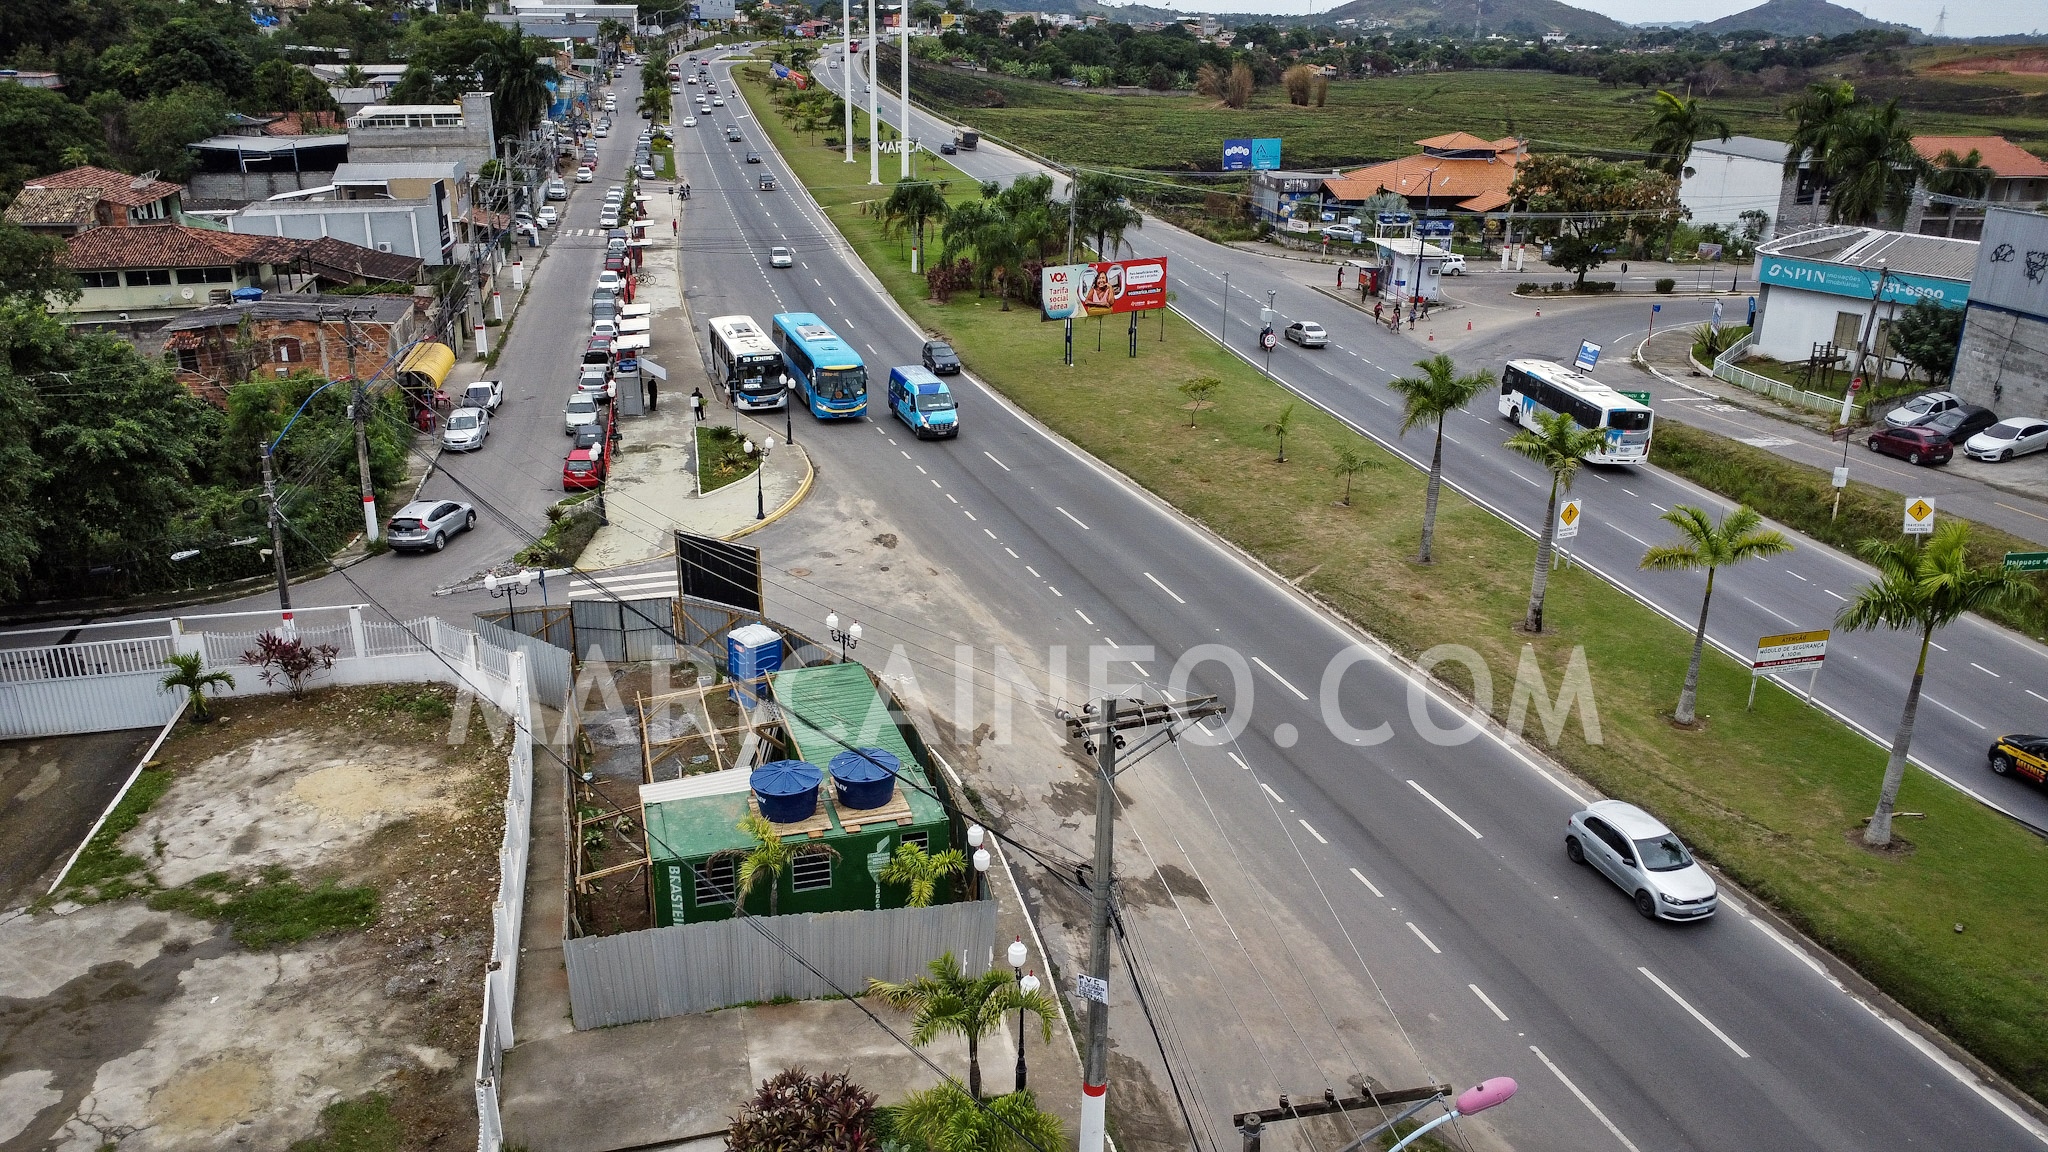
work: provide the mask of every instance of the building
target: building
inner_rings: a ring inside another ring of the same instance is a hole
[[[424,311],[410,295],[299,299],[281,298],[207,306],[172,320],[162,327],[164,359],[174,364],[179,380],[203,396],[224,397],[221,388],[257,375],[312,370],[329,379],[350,379],[350,336],[354,339],[355,375],[366,378],[385,365],[394,353],[412,342],[424,325]]]
[[[2009,416],[2048,416],[2048,331],[2048,215],[1994,207],[1986,215],[1973,273],[1964,328],[1951,386],[1961,397]]]
[[[1981,198],[1993,204],[2026,211],[2038,210],[2048,198],[2048,162],[1998,136],[1915,136],[1912,142],[1916,153],[1932,164],[1946,152],[1965,160],[1973,152],[1978,153],[1982,167],[1989,170],[1988,190]],[[1917,196],[1905,222],[1906,232],[1979,240],[1984,232],[1986,207],[1978,205],[1955,205]]]
[[[377,252],[417,258],[429,265],[442,265],[466,258],[457,241],[467,244],[472,229],[467,171],[460,162],[366,163],[349,162],[336,169],[333,184],[254,203],[226,218],[226,224],[237,234],[316,239],[330,236]]]
[[[1252,172],[1249,187],[1254,218],[1273,227],[1298,232],[1311,232],[1320,226],[1324,184],[1328,177],[1326,173],[1297,171],[1260,170]]]
[[[72,322],[163,320],[184,311],[227,301],[236,289],[278,287],[281,275],[299,254],[300,246],[260,236],[239,236],[219,231],[167,223],[146,227],[100,227],[81,232],[68,238],[63,262],[83,284],[82,297],[68,309]]]
[[[1370,238],[1367,242],[1377,251],[1377,264],[1364,266],[1376,268],[1378,293],[1397,302],[1419,298],[1430,301],[1441,301],[1441,272],[1448,250],[1419,238]]]
[[[129,228],[152,225],[187,223],[182,207],[183,187],[148,175],[136,176],[86,165],[33,179],[26,183],[3,215],[6,221],[30,231],[69,237],[96,228]]]
[[[511,0],[509,13],[491,13],[485,18],[493,23],[517,24],[525,35],[557,40],[567,39],[585,41],[597,40],[599,25],[606,19],[615,20],[629,27],[638,27],[638,6],[631,4],[579,4],[555,2],[551,0]]]
[[[495,156],[491,98],[490,93],[466,93],[458,105],[369,105],[348,118],[350,161],[369,163],[413,163],[420,162],[461,163],[474,173]]]
[[[195,211],[222,213],[283,193],[307,190],[331,184],[335,170],[349,158],[349,135],[340,132],[308,135],[225,135],[212,137],[189,145],[199,164],[186,186]]]
[[[362,64],[354,66],[365,83],[357,87],[348,87],[344,81],[351,76],[348,63],[320,63],[307,66],[313,75],[327,85],[330,93],[341,108],[343,119],[350,118],[364,107],[385,102],[402,78],[407,66],[402,64]]]
[[[10,68],[0,69],[0,83],[13,83],[28,87],[51,89],[60,89],[64,88],[59,74],[52,72],[19,70]]]
[[[1779,361],[1806,361],[1815,356],[1848,357],[1861,345],[1885,359],[1881,370],[1888,375],[1905,375],[1905,361],[1888,358],[1887,328],[1902,309],[1922,300],[1960,309],[1971,299],[1971,278],[1979,246],[1975,241],[1916,235],[1858,226],[1828,226],[1798,231],[1759,246],[1756,274],[1760,287],[1754,350]]]
[[[1789,148],[1785,143],[1746,136],[1733,136],[1725,141],[1705,139],[1694,144],[1679,189],[1680,203],[1690,211],[1692,224],[1718,224],[1739,231],[1744,222],[1741,218],[1744,212],[1760,212],[1767,219],[1760,239],[1771,239],[1786,181],[1782,168]]]
[[[1527,153],[1520,141],[1512,137],[1489,141],[1464,132],[1455,132],[1415,142],[1423,150],[1418,154],[1358,169],[1324,180],[1325,199],[1339,205],[1356,206],[1383,190],[1408,198],[1412,210],[1422,213],[1446,212],[1484,214],[1506,207],[1517,166]]]

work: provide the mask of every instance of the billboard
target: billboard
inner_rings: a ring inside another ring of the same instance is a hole
[[[1280,138],[1234,138],[1224,140],[1222,171],[1259,170],[1276,170],[1280,169],[1281,143]]]
[[[1853,298],[1868,302],[1877,289],[1880,277],[1879,270],[1765,254],[1759,257],[1758,279],[1761,283],[1779,285]],[[1910,304],[1924,299],[1948,307],[1962,307],[1969,300],[1971,285],[1969,281],[1891,271],[1884,279],[1884,301]]]
[[[1118,314],[1157,309],[1166,306],[1166,257],[1156,257],[1071,265],[1048,265],[1041,270],[1041,285],[1044,313],[1048,319],[1077,319],[1092,315]]]

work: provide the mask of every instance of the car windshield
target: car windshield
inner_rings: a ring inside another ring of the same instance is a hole
[[[943,359],[950,358],[955,355],[954,350],[946,343],[935,343],[930,346],[930,350],[935,359]]]
[[[465,394],[467,399],[480,402],[489,400],[490,390],[487,386],[472,386]]]
[[[568,412],[572,415],[589,414],[594,412],[595,408],[594,401],[579,398],[568,405]]]
[[[565,464],[565,471],[576,473],[589,472],[592,468],[592,461],[586,460],[570,459]]]
[[[955,403],[949,394],[928,394],[920,393],[916,399],[916,407],[918,411],[926,412],[952,411],[955,407]]]
[[[475,416],[466,414],[456,414],[449,420],[449,429],[454,430],[463,430],[474,429],[479,424]]]
[[[2001,423],[1984,430],[1982,434],[1985,438],[2004,440],[2013,439],[2017,437],[2019,431],[2018,427]]]
[[[1654,872],[1672,871],[1684,868],[1694,863],[1689,853],[1675,835],[1668,833],[1658,837],[1634,841],[1644,868]]]

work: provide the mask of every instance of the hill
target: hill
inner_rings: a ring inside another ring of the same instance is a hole
[[[1835,36],[1867,29],[1902,28],[1908,27],[1870,19],[1852,9],[1829,3],[1825,0],[1768,0],[1759,6],[1698,26],[1695,31],[1716,34],[1758,30],[1781,36]]]
[[[1484,0],[1480,23],[1482,32],[1535,37],[1554,28],[1580,40],[1625,39],[1632,30],[1626,25],[1602,15],[1553,0]],[[1314,23],[1327,25],[1343,19],[1384,20],[1401,30],[1421,30],[1433,24],[1445,30],[1472,31],[1476,5],[1464,0],[1353,0],[1315,16]]]

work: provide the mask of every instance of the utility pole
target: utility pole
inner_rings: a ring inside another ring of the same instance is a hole
[[[1095,852],[1089,884],[1093,901],[1090,938],[1091,950],[1087,975],[1077,982],[1077,992],[1087,1003],[1083,1093],[1078,1152],[1103,1152],[1106,1123],[1110,901],[1112,892],[1116,776],[1164,742],[1178,738],[1174,725],[1186,726],[1226,711],[1212,694],[1179,702],[1151,703],[1109,696],[1083,708],[1083,714],[1058,713],[1068,726],[1070,738],[1082,741],[1084,750],[1096,757]],[[1163,730],[1147,735],[1142,744],[1118,763],[1128,742],[1125,734],[1155,727]]]
[[[868,0],[867,19],[869,31],[866,74],[868,125],[869,131],[870,173],[868,184],[880,185],[879,162],[880,126],[878,120],[878,81],[877,47],[880,39],[877,21],[875,0]]]
[[[1862,386],[1867,350],[1876,334],[1877,312],[1888,276],[1888,260],[1880,259],[1880,274],[1874,291],[1867,321],[1859,337],[1851,385],[1846,391],[1838,423],[1844,426],[1849,425],[1857,390]]]
[[[852,0],[841,0],[842,6],[843,39],[842,48],[843,63],[842,74],[844,121],[845,163],[854,163],[853,139],[853,58],[851,39]]]
[[[272,445],[266,442],[261,449],[261,469],[268,514],[273,560],[278,589],[280,608],[288,624],[291,618],[291,607],[283,535],[283,521],[277,498],[272,465]]]
[[[380,528],[370,464],[366,430],[369,397],[366,385],[357,375],[356,358],[357,342],[352,323],[352,313],[343,312],[344,336],[349,375],[353,391],[350,409],[353,423],[361,493],[367,540],[374,544],[380,537]]]
[[[899,13],[900,46],[899,125],[903,149],[901,156],[900,179],[908,179],[911,175],[911,115],[909,95],[910,73],[910,0],[902,0]]]
[[[1076,240],[1078,189],[1078,170],[1070,165],[1068,172],[1069,178],[1069,214],[1066,250],[1066,263],[1070,265],[1074,262],[1074,255]]]

